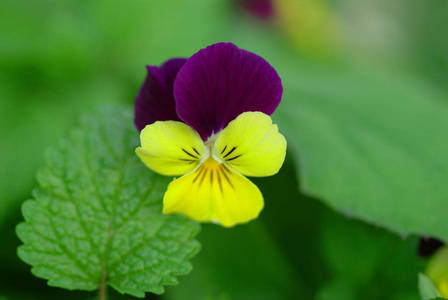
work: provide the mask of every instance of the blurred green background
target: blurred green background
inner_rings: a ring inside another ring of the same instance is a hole
[[[227,41],[265,57],[278,70],[283,82],[293,86],[296,79],[311,76],[317,90],[323,85],[330,95],[340,79],[335,70],[355,69],[385,81],[396,74],[428,98],[447,99],[448,85],[448,2],[444,0],[354,1],[272,0],[273,14],[269,19],[260,18],[244,1],[219,0],[135,0],[131,1],[79,0],[2,0],[0,13],[0,244],[0,299],[95,299],[95,294],[47,287],[46,282],[31,275],[30,267],[16,257],[16,248],[20,243],[14,232],[15,225],[21,221],[20,204],[29,197],[35,184],[35,172],[45,162],[45,150],[67,134],[82,113],[95,111],[106,105],[118,103],[132,104],[145,75],[145,64],[158,65],[169,58],[186,57],[215,42]],[[417,288],[417,273],[425,268],[425,260],[416,256],[418,236],[401,237],[385,230],[336,213],[319,201],[303,194],[298,190],[297,156],[289,153],[284,167],[277,176],[254,180],[265,196],[266,206],[259,220],[229,230],[213,225],[205,225],[198,237],[203,249],[192,261],[194,269],[191,274],[181,277],[179,286],[169,287],[163,296],[148,295],[146,299],[203,299],[216,300],[239,299],[394,299],[419,299]],[[110,299],[131,299],[113,292]],[[299,66],[297,73],[286,68],[292,64]],[[282,105],[289,108],[287,101],[295,101],[285,96]]]

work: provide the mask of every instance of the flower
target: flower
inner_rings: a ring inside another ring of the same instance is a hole
[[[441,296],[445,298],[448,297],[448,246],[444,245],[437,250],[431,258],[426,268],[425,272],[427,275],[435,285],[439,292]]]
[[[264,206],[261,192],[253,183],[244,176],[269,176],[277,173],[284,162],[286,150],[286,141],[272,122],[270,117],[280,102],[282,93],[281,81],[277,73],[263,58],[241,49],[230,43],[218,43],[201,50],[188,59],[173,59],[166,62],[160,67],[148,66],[148,75],[136,99],[135,106],[135,124],[140,131],[141,147],[136,148],[136,153],[144,164],[155,172],[168,176],[183,176],[171,182],[163,199],[163,213],[179,213],[197,221],[218,223],[228,228],[238,223],[244,223],[257,217]]]

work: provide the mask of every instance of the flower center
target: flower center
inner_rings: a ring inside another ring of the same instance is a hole
[[[223,162],[221,158],[215,153],[214,148],[215,142],[217,139],[219,135],[220,134],[213,134],[207,139],[208,140],[204,143],[208,150],[209,150],[208,155],[205,156],[201,161],[201,163],[205,163],[210,160],[211,161],[213,161],[219,164],[222,164]]]
[[[195,186],[199,188],[205,183],[211,186],[216,186],[222,194],[224,190],[224,185],[234,188],[234,184],[232,182],[232,173],[228,167],[223,163],[218,161],[210,154],[207,159],[193,172],[193,178],[192,182]]]

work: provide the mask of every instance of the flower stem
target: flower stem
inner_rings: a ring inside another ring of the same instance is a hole
[[[105,277],[103,273],[103,275],[101,279],[99,290],[99,300],[106,300],[108,299],[107,295],[107,291],[106,276]]]

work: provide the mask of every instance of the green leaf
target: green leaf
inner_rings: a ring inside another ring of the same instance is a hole
[[[419,290],[422,300],[429,300],[435,298],[440,297],[440,295],[433,283],[428,277],[421,273],[419,273]]]
[[[325,284],[323,284],[317,293],[315,299],[318,300],[331,300],[335,299],[354,300],[359,299],[356,294],[356,289],[351,281],[344,278],[337,278]]]
[[[404,240],[391,232],[354,219],[349,219],[328,210],[322,217],[321,225],[321,248],[322,258],[331,273],[330,281],[319,289],[319,294],[323,293],[322,299],[325,299],[325,295],[332,295],[327,289],[339,289],[352,294],[354,299],[372,300],[383,299],[420,299],[417,289],[417,279],[415,275],[424,268],[422,262],[415,254],[419,239],[413,236]],[[344,297],[335,297],[335,299],[349,299],[348,295]]]
[[[33,266],[32,271],[37,277],[47,279],[49,285],[68,289],[95,290],[106,284],[123,293],[144,297],[145,292],[164,293],[163,285],[178,283],[174,276],[188,273],[192,267],[188,261],[200,248],[194,237],[200,229],[197,223],[176,215],[162,215],[161,210],[161,199],[170,179],[155,174],[142,165],[133,151],[139,142],[137,131],[133,128],[132,115],[128,109],[104,109],[100,115],[83,118],[81,127],[60,143],[60,147],[49,152],[48,165],[37,175],[40,186],[34,193],[35,200],[27,200],[21,208],[26,222],[18,224],[17,233],[24,244],[17,249],[21,259]]]
[[[412,237],[405,240],[390,232],[382,228],[375,227],[358,220],[348,219],[338,214],[332,213],[327,213],[322,215],[321,228],[322,246],[321,253],[331,272],[335,275],[350,279],[357,284],[372,287],[373,282],[393,282],[396,291],[405,283],[411,282],[415,287],[415,279],[414,275],[420,270],[415,251],[418,245],[418,238]],[[387,280],[380,280],[379,277],[387,277]],[[406,284],[404,288],[409,288]]]
[[[284,69],[284,100],[276,115],[280,129],[287,137],[290,147],[297,159],[297,164],[301,177],[301,187],[304,192],[318,198],[337,210],[349,216],[354,216],[373,223],[382,225],[389,229],[404,235],[412,233],[431,235],[448,241],[448,226],[446,222],[448,207],[448,140],[445,135],[448,131],[448,107],[436,91],[419,85],[419,81],[391,80],[394,74],[370,75],[354,70],[341,70],[325,67],[312,67],[304,65],[299,69]]]
[[[255,299],[260,300],[283,299],[298,299],[303,289],[305,295],[309,294],[301,279],[297,278],[291,265],[263,225],[261,220],[257,219],[244,226],[237,226],[231,230],[215,226],[204,226],[199,237],[204,246],[200,254],[192,260],[196,270],[184,279],[179,287],[168,288],[164,298],[168,300],[174,300],[178,299],[187,300],[207,299],[207,297],[225,297],[235,300]]]

